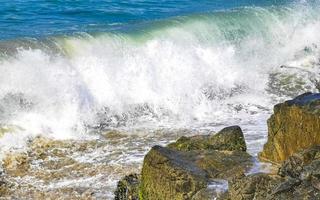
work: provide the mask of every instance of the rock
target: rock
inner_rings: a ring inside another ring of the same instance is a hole
[[[296,178],[290,178],[285,181],[279,184],[273,189],[272,193],[273,195],[277,194],[291,190],[294,186],[296,186],[300,185],[301,182],[302,181]]]
[[[228,151],[206,150],[179,151],[165,147],[155,146],[151,150],[145,157],[142,172],[142,193],[143,199],[191,199],[201,190],[205,189],[208,183],[210,178],[221,178],[226,179],[231,177],[239,171],[247,171],[252,164],[252,157],[244,151]],[[202,196],[206,194],[203,193],[196,196]]]
[[[215,179],[230,179],[238,173],[248,171],[252,164],[252,157],[246,151],[246,145],[242,131],[239,126],[231,126],[223,129],[215,135],[204,135],[189,137],[182,137],[175,142],[168,145],[167,147],[155,146],[148,152],[144,159],[140,185],[138,186],[139,180],[134,176],[126,176],[118,183],[118,187],[115,193],[117,199],[156,199],[161,200],[172,199],[179,200],[190,199],[195,200],[224,199],[228,199],[228,193],[214,190],[207,187]]]
[[[279,200],[286,199],[309,200],[320,199],[320,146],[314,146],[314,147],[301,151],[292,155],[286,160],[282,164],[279,169],[278,175],[266,174],[257,174],[245,176],[243,175],[229,181],[229,194],[231,199],[249,199],[262,200],[266,199]]]
[[[174,149],[182,151],[199,150],[214,150],[241,151],[246,151],[246,145],[243,133],[240,127],[238,126],[231,126],[223,129],[216,134],[211,136],[211,135],[198,136],[188,137],[184,137],[184,136],[179,139],[174,143],[168,145],[168,147]]]
[[[279,104],[274,107],[274,113],[268,121],[268,141],[264,146],[263,151],[259,154],[259,158],[262,160],[278,163],[280,163],[285,160],[291,155],[304,149],[320,144],[320,93],[306,93],[299,96],[292,100]]]
[[[28,172],[30,166],[28,156],[26,153],[14,153],[10,154],[7,154],[5,158],[3,159],[3,163],[2,165],[5,173],[15,177],[19,176],[17,177],[25,176]]]
[[[131,174],[127,176],[126,176],[118,182],[116,191],[115,192],[115,200],[138,200],[139,198],[139,189],[140,179],[139,175],[135,174]]]
[[[252,164],[252,157],[248,153],[241,151],[223,151],[210,150],[206,151],[199,151],[191,152],[187,155],[190,157],[195,156],[194,161],[199,168],[203,169],[207,173],[210,178],[219,179],[227,179],[234,176],[240,172],[246,172],[251,168]]]
[[[284,178],[276,175],[272,175],[268,174],[259,173],[235,178],[229,181],[229,198],[233,200],[233,199],[242,200],[282,200],[286,199],[307,200],[311,200],[320,199],[320,191],[314,188],[311,182],[307,182],[297,179],[288,177]],[[318,182],[314,183],[318,185]]]
[[[4,196],[9,194],[9,189],[11,186],[5,178],[5,174],[4,176],[3,172],[0,172],[0,197],[4,197]]]
[[[215,135],[211,136],[209,140],[210,144],[214,147],[214,149],[220,150],[235,151],[246,151],[246,145],[243,133],[240,127],[238,126],[231,126],[223,129]]]
[[[213,149],[212,145],[210,145],[209,140],[210,136],[208,135],[202,135],[198,136],[186,137],[184,136],[180,137],[177,141],[168,145],[169,148],[181,151],[201,150],[212,149]]]
[[[202,189],[193,196],[191,200],[229,200],[228,192],[224,191],[225,192],[217,191],[214,189],[208,188],[204,188],[206,189]]]
[[[196,166],[194,162],[192,162],[192,158],[188,157],[186,153],[159,146],[154,146],[145,157],[143,165],[142,174],[142,178],[141,193],[143,199],[190,199],[199,191],[207,186],[207,175],[205,171]]]
[[[278,174],[283,177],[288,176],[294,178],[299,178],[304,173],[306,177],[306,169],[308,169],[307,165],[311,163],[314,160],[316,160],[320,158],[320,146],[316,146],[299,152],[294,154],[284,161],[279,169]]]
[[[129,136],[127,135],[122,132],[115,130],[110,130],[105,132],[101,135],[105,138],[108,139],[116,139],[114,140],[125,138]]]
[[[281,179],[279,176],[267,175],[269,174],[257,173],[259,174],[254,174],[246,176],[243,174],[237,177],[236,177],[229,181],[229,193],[230,199],[245,200],[261,200],[268,199],[272,193],[273,188],[278,184],[281,183]]]

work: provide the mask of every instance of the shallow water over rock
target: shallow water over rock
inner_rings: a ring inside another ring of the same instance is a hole
[[[124,175],[132,173],[139,173],[141,170],[143,158],[152,146],[156,145],[165,145],[176,140],[182,136],[188,136],[202,134],[208,134],[214,130],[204,128],[203,129],[155,130],[108,131],[103,133],[94,135],[93,139],[81,140],[58,140],[41,137],[36,137],[28,142],[26,151],[18,151],[9,152],[5,154],[2,162],[3,172],[2,178],[4,183],[0,187],[0,192],[4,198],[34,199],[54,199],[58,196],[67,199],[112,199],[116,184]],[[264,136],[265,130],[260,130],[255,127],[255,131],[249,131],[253,125],[244,126],[244,131],[248,146],[248,152],[255,156],[261,148],[265,140]],[[257,171],[261,170],[261,166],[256,162]],[[216,130],[221,129],[218,126]]]

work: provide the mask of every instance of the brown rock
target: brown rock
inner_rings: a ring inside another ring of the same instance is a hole
[[[279,104],[274,107],[274,113],[268,121],[268,141],[264,146],[263,151],[259,155],[260,159],[278,163],[280,163],[285,160],[291,155],[304,149],[320,144],[320,94],[306,93],[295,98],[295,99]]]

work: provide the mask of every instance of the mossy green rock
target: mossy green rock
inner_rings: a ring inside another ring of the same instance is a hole
[[[277,163],[280,163],[285,160],[291,155],[304,149],[320,144],[320,94],[306,93],[295,98],[295,99],[279,104],[274,107],[274,113],[268,121],[268,141],[264,146],[263,151],[259,155],[260,159]]]
[[[239,151],[246,151],[246,145],[243,133],[239,126],[231,126],[223,129],[216,134],[199,136],[187,137],[183,137],[179,138],[176,142],[168,145],[169,148],[176,149],[181,151],[200,150],[216,150]]]
[[[140,180],[133,181],[128,181],[130,177],[126,177],[119,182],[116,192],[116,199],[132,199],[137,197],[137,182],[140,182],[139,189],[139,199],[150,200],[165,200],[169,199],[180,200],[209,200],[214,196],[219,199],[224,198],[229,194],[225,193],[220,194],[208,188],[208,184],[214,179],[229,179],[239,172],[247,172],[252,165],[252,157],[246,151],[246,145],[242,131],[239,126],[231,126],[223,129],[215,135],[204,135],[189,137],[182,137],[174,143],[168,145],[167,147],[155,146],[148,152],[144,159]],[[134,194],[129,197],[128,194]]]
[[[192,160],[185,152],[180,152],[167,148],[159,146],[154,146],[145,157],[142,172],[142,180],[141,191],[143,199],[164,199],[177,199],[175,200],[184,199],[190,199],[200,190],[206,187],[207,183],[207,175],[204,170],[200,169]]]
[[[151,149],[151,150],[145,157],[142,172],[142,177],[141,192],[143,199],[157,199],[161,200],[170,199],[194,199],[199,191],[205,189],[211,178],[227,179],[233,176],[240,171],[246,171],[252,166],[252,157],[244,151],[228,151],[206,150],[202,150],[180,151],[164,147],[156,146]]]

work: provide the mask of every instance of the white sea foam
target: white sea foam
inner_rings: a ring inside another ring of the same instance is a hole
[[[280,64],[295,68],[294,75],[304,78],[305,82],[301,90],[314,88],[308,79],[317,73],[320,41],[318,35],[320,28],[320,17],[318,9],[303,5],[297,5],[285,8],[246,8],[226,12],[177,18],[151,24],[143,30],[131,33],[103,34],[93,36],[87,35],[76,37],[53,38],[59,53],[51,53],[39,48],[20,48],[14,55],[3,58],[0,63],[0,93],[1,123],[20,126],[24,135],[33,135],[42,134],[62,139],[84,136],[89,128],[128,127],[173,127],[177,128],[207,126],[211,124],[241,124],[250,123],[255,120],[265,120],[265,112],[269,112],[272,106],[281,97],[287,98],[291,94],[280,94],[269,88],[271,73],[292,73],[288,68],[281,69]],[[305,69],[309,73],[302,73]]]

